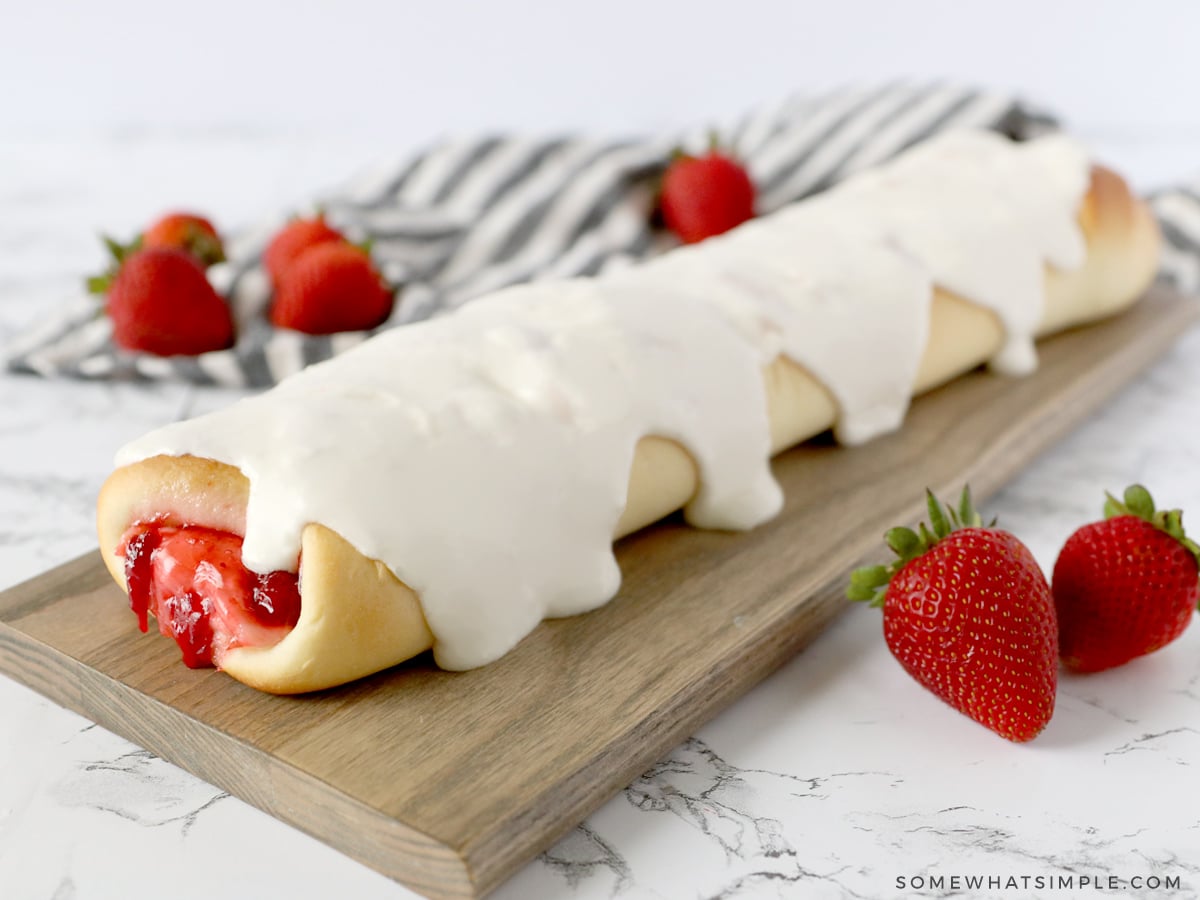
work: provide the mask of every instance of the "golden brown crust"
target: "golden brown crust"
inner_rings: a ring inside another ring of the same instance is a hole
[[[299,693],[340,684],[394,665],[433,646],[417,596],[381,563],[366,558],[334,532],[314,522],[303,532],[301,575],[302,613],[296,628],[274,648],[231,650],[222,662],[226,672],[254,687],[276,693]],[[1070,273],[1047,271],[1047,310],[1039,333],[1045,334],[1111,314],[1133,302],[1148,286],[1156,271],[1159,235],[1149,210],[1114,172],[1094,166],[1090,189],[1080,211],[1080,223],[1088,244],[1087,263]],[[115,580],[124,585],[123,570],[115,548],[128,525],[166,513],[178,520],[243,534],[249,482],[236,468],[196,457],[157,457],[116,470],[102,489],[97,509],[101,551]],[[995,314],[939,289],[931,306],[930,339],[913,391],[917,394],[975,367],[995,353],[1005,336]],[[639,442],[631,472],[625,510],[615,536],[630,533],[685,505],[698,487],[698,469],[687,451],[675,441],[650,435]],[[836,406],[829,392],[796,363],[780,357],[764,371],[774,450],[779,451],[829,428],[836,418]]]
[[[1087,264],[1070,272],[1047,269],[1045,312],[1037,334],[1045,335],[1111,315],[1133,303],[1151,283],[1157,270],[1160,240],[1157,225],[1147,205],[1134,195],[1120,175],[1099,166],[1093,166],[1090,186],[1079,211],[1079,223],[1088,247]],[[1004,329],[994,313],[938,287],[932,302],[929,339],[913,391],[917,395],[969,371],[998,352],[1004,339]]]
[[[97,529],[102,556],[112,576],[121,586],[125,586],[123,565],[116,551],[122,536],[130,525],[169,516],[174,522],[201,525],[237,534],[244,534],[246,507],[249,495],[249,481],[237,468],[212,460],[189,456],[174,457],[161,456],[115,470],[102,486],[97,502]]]
[[[292,693],[321,689],[390,667],[429,648],[433,643],[415,594],[379,562],[367,559],[335,532],[319,524],[309,524],[303,532],[301,555],[301,618],[293,632],[273,649],[235,649],[224,656],[223,669],[240,680],[265,692]],[[172,521],[243,534],[249,481],[236,467],[194,456],[157,456],[116,470],[102,487],[98,504],[98,529],[102,556],[114,579],[124,587],[123,563],[116,551],[123,533],[132,524],[168,515]]]
[[[1043,335],[1106,317],[1127,307],[1140,297],[1153,280],[1157,271],[1161,242],[1159,228],[1147,204],[1131,192],[1123,178],[1105,167],[1093,166],[1090,188],[1080,210],[1080,224],[1089,244],[1087,264],[1071,272],[1048,271],[1046,310],[1039,331]]]
[[[382,563],[366,558],[338,534],[320,524],[310,524],[303,531],[301,557],[301,619],[285,640],[271,648],[240,648],[228,652],[221,663],[224,670],[237,679],[257,689],[275,693],[299,693],[341,684],[390,667],[411,658],[432,647],[434,639],[427,626],[417,596]]]

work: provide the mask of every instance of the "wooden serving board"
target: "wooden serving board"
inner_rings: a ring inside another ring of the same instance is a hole
[[[699,532],[672,518],[620,542],[624,585],[616,600],[597,612],[545,624],[500,662],[468,673],[439,672],[427,657],[346,687],[306,697],[282,698],[260,694],[216,672],[184,669],[174,643],[138,633],[124,597],[94,552],[0,594],[0,671],[369,865],[433,897],[468,897],[486,893],[589,814],[706,721],[801,649],[841,609],[844,577],[856,563],[884,557],[880,536],[887,526],[920,518],[924,485],[946,496],[968,479],[977,497],[984,498],[1094,410],[1134,374],[1155,360],[1198,315],[1200,304],[1157,288],[1130,312],[1109,322],[1064,334],[1042,344],[1040,371],[1021,381],[975,373],[917,400],[902,431],[856,449],[816,441],[778,457],[774,469],[788,496],[780,517],[749,534]]]

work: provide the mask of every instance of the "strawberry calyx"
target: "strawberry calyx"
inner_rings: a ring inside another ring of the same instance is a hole
[[[226,260],[222,243],[219,237],[212,234],[195,224],[188,224],[181,249],[185,249],[204,267],[216,264]],[[139,236],[138,243],[143,240]]]
[[[1106,520],[1122,516],[1133,516],[1147,522],[1176,540],[1190,553],[1200,568],[1200,545],[1187,536],[1182,523],[1182,509],[1158,510],[1149,491],[1143,485],[1135,484],[1125,489],[1122,502],[1113,497],[1111,493],[1105,491],[1104,513]]]
[[[371,258],[375,242],[373,237],[368,237],[359,242],[346,241],[352,246],[360,250],[366,257]]]
[[[85,279],[88,293],[106,295],[112,287],[113,282],[125,261],[139,251],[147,249],[175,249],[186,253],[203,269],[226,260],[223,243],[210,221],[193,213],[170,213],[159,218],[129,243],[124,244],[102,233],[100,237],[110,257],[109,265],[101,274]]]
[[[107,250],[111,260],[109,266],[99,275],[91,276],[86,279],[86,286],[89,293],[97,295],[106,295],[121,266],[127,258],[143,248],[141,235],[129,244],[123,244],[108,235],[101,234],[100,238]]]
[[[901,526],[889,529],[884,536],[885,543],[898,557],[888,565],[861,566],[852,572],[846,594],[848,599],[879,607],[883,605],[887,587],[894,575],[910,562],[920,557],[953,532],[967,528],[983,527],[983,521],[972,501],[969,486],[964,485],[957,506],[944,507],[930,489],[926,488],[926,497],[929,525],[921,521],[916,530]],[[992,527],[997,522],[994,518],[986,527]]]
[[[734,160],[738,158],[731,148],[726,148],[721,142],[719,132],[715,129],[710,129],[707,133],[707,140],[704,154],[699,155],[688,151],[682,144],[674,144],[668,155],[668,162],[672,163],[700,159],[705,155],[722,155]]]
[[[744,163],[731,146],[723,145],[717,132],[710,129],[706,148],[695,153],[679,143],[668,152],[663,166],[649,178],[648,186],[654,202],[650,216],[653,227],[671,232],[684,243],[695,243],[730,230],[755,216],[756,187]]]
[[[193,212],[172,212],[162,216],[152,223],[140,236],[142,247],[156,247],[182,250],[190,255],[204,268],[225,261],[225,256],[222,241],[211,221]]]

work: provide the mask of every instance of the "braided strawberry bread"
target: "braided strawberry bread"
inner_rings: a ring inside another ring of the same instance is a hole
[[[1156,270],[1159,238],[1148,209],[1114,172],[1092,165],[1080,147],[1059,136],[1017,145],[990,134],[966,132],[939,138],[826,194],[616,275],[510,288],[440,319],[391,331],[226,410],[158,430],[124,448],[98,499],[98,530],[103,557],[141,617],[178,641],[190,666],[212,664],[264,692],[297,693],[343,684],[433,649],[438,663],[453,670],[482,665],[507,652],[544,617],[581,613],[609,600],[620,585],[610,543],[680,508],[697,527],[749,529],[776,514],[782,499],[768,467],[771,455],[831,428],[848,444],[900,427],[910,398],[982,364],[1016,376],[1036,366],[1034,338],[1119,312],[1144,292]]]

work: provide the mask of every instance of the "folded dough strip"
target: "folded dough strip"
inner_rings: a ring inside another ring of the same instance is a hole
[[[221,667],[237,679],[263,691],[297,694],[341,684],[395,665],[433,647],[433,637],[425,621],[418,596],[382,563],[365,557],[337,533],[317,522],[304,528],[301,544],[301,617],[295,629],[275,647],[231,649]],[[1039,336],[1110,315],[1135,301],[1153,277],[1157,265],[1158,232],[1147,207],[1132,194],[1120,176],[1096,166],[1077,218],[1088,247],[1084,266],[1068,272],[1046,269],[1045,306]],[[97,513],[101,552],[115,580],[124,586],[123,561],[116,551],[122,534],[132,524],[166,514],[179,521],[244,534],[249,481],[236,467],[192,456],[156,456],[116,470],[102,489]],[[936,287],[930,305],[930,332],[912,391],[918,395],[991,359],[1004,342],[1005,332],[995,313]],[[690,454],[674,440],[650,435],[639,440],[630,472],[626,503],[613,537],[625,536],[683,507],[697,493],[700,472]],[[825,431],[836,422],[838,411],[830,392],[799,365],[782,355],[763,370],[773,452],[778,452]]]

